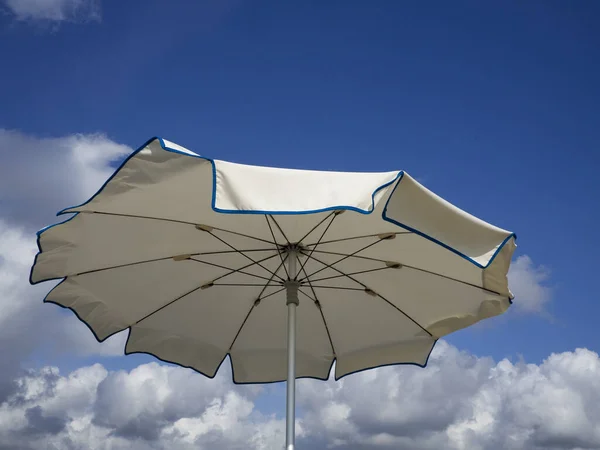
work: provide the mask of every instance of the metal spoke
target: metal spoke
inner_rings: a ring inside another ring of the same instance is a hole
[[[277,268],[269,281],[263,288],[259,294],[258,297],[259,300],[262,299],[261,297],[264,292],[268,286],[269,285],[267,284],[271,282],[273,277],[278,273],[282,266],[285,266],[284,261],[282,261],[282,262]],[[269,296],[274,294],[272,293],[273,294],[269,294]]]
[[[284,281],[284,279],[276,274],[265,267],[259,262],[256,261],[252,258],[246,254],[237,249],[232,245],[227,242],[223,239],[216,235],[211,231],[207,230],[203,230],[232,249],[236,251],[254,263],[262,268],[270,274],[274,274],[274,276],[278,278],[282,281]]]
[[[400,308],[391,302],[380,294],[372,290],[367,286],[363,283],[358,280],[334,267],[329,266],[334,270],[360,285],[364,289],[350,288],[342,288],[348,290],[362,290],[367,291],[373,294],[377,297],[380,298],[402,314],[430,336],[430,337],[434,337],[431,333],[421,325],[414,319]],[[326,264],[313,256],[314,257],[310,257],[319,263]],[[312,287],[327,288],[323,286],[314,286]],[[335,289],[341,289],[340,287]]]
[[[414,266],[408,265],[400,262],[402,268],[414,270],[426,273],[435,276],[439,277],[468,286],[490,293],[505,297],[505,295],[478,285],[471,283],[458,279],[425,269]],[[360,255],[348,255],[343,253],[326,251],[316,249],[314,253],[321,254],[327,254],[331,255],[344,256],[361,259],[377,262],[386,263],[389,261]],[[358,272],[353,274],[358,274]]]
[[[343,238],[326,241],[322,241],[320,244],[327,244],[332,243],[343,242],[347,241],[367,238],[371,238],[379,236],[379,234],[371,234],[369,235],[356,236],[345,238]],[[408,231],[404,232],[400,232],[390,233],[391,234],[397,235],[412,234],[412,232]],[[313,244],[306,244],[305,247],[309,247],[311,246],[318,245],[315,243],[311,243]]]
[[[203,284],[199,286],[174,299],[162,306],[148,314],[142,318],[133,323],[130,327],[138,324],[144,320],[159,312],[165,308],[180,300],[193,293],[201,289],[205,285]]]
[[[237,272],[241,270],[243,270],[253,266],[257,264],[254,263],[250,263],[238,269],[233,269],[229,272],[225,274],[221,275],[213,280],[213,282],[217,281]],[[275,257],[277,255],[272,255],[270,256],[262,259],[257,262],[262,262],[266,261]],[[201,261],[196,261],[199,262]]]
[[[149,263],[169,260],[173,258],[173,255],[169,256],[162,257],[145,260],[131,262],[102,268],[92,269],[85,271],[73,274],[67,276],[72,277],[79,276],[103,271],[122,268],[129,267],[137,265]],[[220,251],[208,252],[192,253],[188,255],[191,258],[184,258],[187,259],[192,259],[191,257],[197,256],[212,255],[224,254],[231,253],[237,253],[237,251],[230,250],[226,251]],[[239,252],[257,252],[274,251],[272,248],[270,249],[258,249],[242,250]]]
[[[298,291],[312,301],[316,304],[319,302],[314,298],[308,294],[306,293],[300,288]]]
[[[269,219],[269,215],[265,215],[265,218],[274,241],[277,243],[277,240],[274,233],[271,225]],[[289,279],[289,274],[286,265],[284,264],[284,260],[283,256],[279,250],[278,248],[278,253],[285,271],[287,279]]]
[[[98,214],[103,215],[124,217],[133,218],[162,221],[196,226],[198,224],[194,222],[165,218],[137,215],[119,213],[115,213],[96,211],[83,211],[80,213],[94,214]],[[229,230],[216,227],[210,227],[216,230],[226,233],[232,234],[274,245],[277,243],[260,238],[237,232]]]
[[[290,245],[290,242],[285,233],[281,227],[278,223],[273,215],[269,215],[275,224],[286,241],[287,245]]]
[[[277,294],[280,293],[286,289],[285,287],[284,287],[280,289],[264,296],[260,298],[261,301],[272,296]]]
[[[331,347],[334,358],[336,354],[334,345],[332,339],[325,317],[324,313],[322,309],[322,306],[319,300],[310,280],[308,278],[308,283],[315,298],[313,299],[305,293],[302,289],[298,289],[298,291],[312,299],[319,310],[326,330]],[[302,270],[306,276],[307,274],[306,270],[302,266]]]
[[[320,221],[310,230],[300,239],[299,238],[298,243],[300,243],[305,239],[316,229],[332,215],[336,215],[336,211],[333,211]]]
[[[204,252],[191,254],[191,256],[217,255],[220,254],[240,253],[253,252],[268,252],[275,251],[275,249],[271,247],[271,248],[252,249],[236,250],[224,250],[220,251]]]
[[[267,288],[272,279],[276,273],[280,270],[282,266],[285,266],[283,259],[281,263],[277,268],[274,273],[265,285],[258,295],[256,300],[254,301],[247,314],[243,322],[237,332],[231,344],[228,349],[229,354],[238,337],[246,323],[250,315],[254,309],[260,302],[263,299],[276,294],[285,290],[285,286],[279,290],[265,296],[266,297],[261,297]]]
[[[107,267],[103,268],[93,269],[77,273],[67,276],[72,277],[95,273],[109,270],[122,268],[149,263],[161,261],[165,261],[173,258],[170,256],[166,256],[168,257],[163,257],[146,260],[133,262],[131,263],[126,263],[114,266]]]
[[[394,267],[385,266],[387,267],[382,267],[354,272],[346,274],[342,274],[333,276],[325,277],[311,280],[312,282],[316,282],[326,280],[334,279],[343,277],[347,276],[351,276],[361,274],[379,271],[388,269],[392,269]]]
[[[302,264],[300,270],[296,276],[295,278],[297,281],[300,271],[302,271],[306,273],[307,272],[303,269],[309,260],[312,254],[322,240],[325,235],[331,226],[337,215],[340,215],[335,213],[330,214],[332,218],[324,230],[316,244],[313,246],[308,256]],[[308,274],[307,277],[308,279]]]
[[[196,259],[192,258],[189,260],[196,262],[228,270],[230,271],[226,276],[236,273],[244,274],[245,275],[270,281],[272,279],[258,275],[248,272],[246,272],[241,269],[232,269],[232,268],[217,264],[211,262],[203,261]],[[274,255],[264,260],[271,259],[276,255]],[[223,275],[219,279],[224,277]],[[255,264],[250,264],[253,265]]]
[[[385,239],[377,239],[376,241],[369,244],[352,253],[341,258],[331,264],[327,264],[323,263],[326,266],[318,270],[307,276],[306,278],[310,278],[328,268],[333,268],[334,265],[339,263],[355,255],[360,252],[365,250],[371,247],[384,240]],[[307,259],[312,257],[312,255],[306,255]],[[316,258],[311,258],[317,260]]]
[[[314,253],[341,256],[356,258],[361,259],[378,262],[384,263],[388,261],[380,259],[359,255],[352,255],[339,252],[335,252],[322,250],[315,250]]]
[[[163,305],[140,319],[135,322],[131,325],[129,327],[136,325],[178,301],[197,291],[208,287],[215,286],[219,286],[219,284],[208,283],[210,284],[203,283],[202,285],[198,286],[193,289],[174,299]],[[262,286],[263,290],[261,291],[261,295],[265,291],[267,287],[271,286],[282,287],[279,284],[275,285],[270,285],[268,283],[264,285],[260,284],[255,286]],[[286,288],[281,288],[279,291],[272,293],[262,298],[265,298],[276,293],[281,291]]]
[[[211,286],[233,286],[254,287],[280,287],[283,285],[281,284],[270,284],[264,285],[264,284],[242,283],[212,283]]]
[[[357,288],[338,286],[332,286],[316,285],[312,285],[312,288],[317,289],[325,289],[344,290],[359,291],[363,291],[366,289],[362,288]]]

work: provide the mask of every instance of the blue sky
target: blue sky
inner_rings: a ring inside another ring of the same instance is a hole
[[[600,3],[594,1],[416,2],[307,1],[303,2],[245,1],[206,2],[133,0],[101,3],[101,20],[36,20],[15,14],[14,2],[0,2],[0,127],[40,139],[101,132],[113,141],[134,148],[156,134],[213,158],[263,165],[335,170],[405,170],[433,191],[480,218],[517,233],[517,256],[528,255],[538,273],[548,273],[546,314],[509,313],[447,337],[448,342],[475,355],[526,360],[538,364],[549,355],[581,348],[600,351],[595,327],[600,309],[595,288],[596,228],[600,216],[597,201],[596,171],[600,160]],[[132,367],[151,359],[139,357],[106,359],[106,367]],[[64,367],[80,366],[89,360],[65,358]],[[0,149],[3,164],[11,164],[11,148]],[[39,217],[40,227],[54,221],[54,216]],[[57,202],[52,209],[57,211],[68,205]]]
[[[79,26],[66,24],[50,34],[4,19],[0,49],[6,70],[2,71],[0,125],[43,136],[102,131],[115,140],[135,148],[153,135],[163,136],[205,155],[240,162],[279,166],[343,170],[405,170],[422,180],[432,190],[475,215],[517,233],[519,250],[551,270],[554,300],[550,308],[554,321],[519,317],[501,318],[484,332],[468,330],[449,339],[461,347],[497,357],[520,354],[536,362],[551,352],[596,345],[593,326],[584,326],[595,316],[593,230],[600,214],[591,200],[596,193],[594,174],[599,161],[600,79],[598,5],[593,2],[508,2],[492,9],[477,2],[415,4],[384,2],[375,8],[362,2],[283,4],[276,2],[230,2],[202,4],[174,0],[167,9],[159,2],[104,3],[102,22]]]

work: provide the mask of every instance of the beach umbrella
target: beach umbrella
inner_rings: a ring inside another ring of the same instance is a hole
[[[403,171],[375,173],[294,170],[236,164],[204,157],[166,140],[154,137],[132,153],[89,201],[58,213],[70,215],[69,219],[38,232],[38,252],[31,271],[30,283],[61,279],[44,300],[70,309],[88,326],[99,342],[128,328],[125,354],[145,353],[213,378],[228,355],[235,383],[263,383],[287,381],[286,449],[294,449],[295,378],[327,379],[335,362],[335,379],[363,370],[394,364],[425,365],[438,338],[506,311],[513,299],[506,278],[515,245],[515,234],[484,222],[441,199]]]

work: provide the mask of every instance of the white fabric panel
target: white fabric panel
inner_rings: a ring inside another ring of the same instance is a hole
[[[196,229],[193,225],[174,222],[97,214],[81,213],[62,225],[50,228],[42,234],[40,241],[43,251],[37,259],[34,281],[49,278],[58,278],[87,271],[160,258],[169,258],[177,255],[232,251],[230,247],[208,233]],[[251,250],[267,248],[270,244],[236,235],[221,232],[216,230],[214,234],[227,240],[229,244],[243,250]]]
[[[356,275],[352,277],[367,285],[405,312],[437,338],[470,325],[484,318],[504,312],[509,306],[508,298],[473,286],[455,282],[442,277],[406,268],[399,269],[388,269]],[[447,300],[452,297],[452,301]]]
[[[285,291],[264,300],[252,311],[231,352],[235,382],[284,381],[287,376],[287,312]],[[333,360],[332,350],[320,312],[313,302],[302,296],[297,311],[296,373],[298,377],[314,377],[324,379],[328,377]]]
[[[126,347],[127,353],[140,352],[148,352],[164,360],[191,367],[209,376],[214,376],[219,365],[226,355],[228,350],[261,288],[257,287],[230,287],[213,286],[207,289],[197,291],[142,321],[133,327]]]
[[[511,233],[487,223],[465,212],[428,190],[409,175],[405,173],[393,194],[391,195],[386,214],[388,218],[407,226],[441,242],[474,260],[483,266],[487,265],[497,248]]]
[[[372,209],[372,195],[380,187],[390,183],[398,177],[398,172],[376,173],[362,173],[330,172],[274,168],[244,165],[221,161],[215,161],[216,171],[216,207],[220,209],[242,211],[262,211],[281,212],[290,211],[301,212],[346,206],[368,211]]]
[[[190,155],[193,156],[201,156],[196,153],[182,146],[165,139],[163,139],[163,142],[167,148],[173,149]]]
[[[394,239],[381,241],[376,237],[371,237],[353,240],[321,244],[317,247],[314,256],[318,259],[328,263],[341,259],[342,256],[329,254],[324,252],[350,254],[374,242],[374,245],[358,253],[357,257],[374,258],[379,260],[396,262],[441,274],[475,284],[481,285],[481,269],[465,259],[442,247],[415,234],[409,233],[396,234]],[[352,256],[351,261],[344,261],[345,266],[352,263],[363,266],[367,261]]]
[[[355,371],[401,361],[424,364],[434,341],[418,326],[408,319],[403,314],[380,298],[371,296],[363,291],[356,291],[315,288],[331,335],[337,358],[336,363],[336,378]],[[423,348],[427,348],[427,353],[420,352]],[[409,353],[404,353],[397,351],[403,349]]]
[[[506,293],[512,298],[512,294],[508,288],[508,280],[507,276],[512,258],[512,256],[516,248],[515,238],[511,238],[504,246],[496,256],[492,262],[483,272],[482,276],[483,282],[483,286],[495,292]]]
[[[126,268],[101,271],[79,276],[69,277],[52,290],[46,300],[74,309],[79,317],[91,326],[100,340],[115,332],[126,328],[147,314],[180,296],[209,282],[226,271],[218,268],[200,265],[191,261],[175,262],[171,260],[166,260],[131,266]],[[245,277],[249,283],[251,277]]]
[[[47,300],[75,310],[101,340],[116,332],[131,327],[126,352],[145,352],[212,376],[229,352],[236,382],[266,382],[286,379],[286,303],[283,282],[287,275],[282,265],[283,247],[291,242],[300,244],[299,280],[303,280],[297,311],[297,376],[326,378],[335,358],[337,377],[374,366],[398,363],[424,364],[437,338],[504,311],[509,307],[508,270],[516,244],[510,233],[479,220],[441,199],[404,173],[398,182],[399,172],[371,173],[320,172],[248,166],[220,161],[213,162],[165,140],[168,151],[156,139],[130,158],[95,197],[86,203],[66,211],[79,213],[71,220],[43,231],[39,237],[40,253],[33,268],[31,282],[67,277],[49,294]],[[371,210],[369,214],[348,210],[338,215],[333,211],[293,214],[326,208]],[[403,264],[402,268],[390,268],[385,262]],[[395,239],[379,239],[392,232]],[[383,219],[384,210],[389,218],[398,224]]]
[[[272,236],[266,225],[264,216],[250,214],[242,221],[227,214],[217,214],[212,210],[213,174],[212,164],[206,159],[188,156],[163,150],[157,140],[148,145],[149,154],[140,153],[128,160],[101,192],[90,201],[83,205],[68,209],[67,212],[90,211],[100,211],[118,214],[169,219],[193,224],[203,224],[251,235],[261,239],[272,241]]]

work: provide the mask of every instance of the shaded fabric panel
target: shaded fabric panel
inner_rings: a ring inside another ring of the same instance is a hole
[[[282,381],[287,378],[287,315],[286,296],[284,292],[262,301],[254,308],[238,337],[231,351],[231,355],[235,382],[267,382]],[[301,297],[296,312],[297,319],[296,336],[296,377],[315,377],[326,379],[332,364],[333,356],[329,339],[319,309],[308,299]]]

